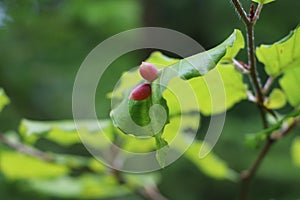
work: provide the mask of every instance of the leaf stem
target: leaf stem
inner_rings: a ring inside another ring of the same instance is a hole
[[[258,20],[263,7],[263,4],[261,3],[259,3],[253,18],[252,21],[253,23],[257,23],[255,22]]]
[[[250,183],[253,177],[264,159],[266,155],[269,151],[274,141],[270,139],[267,139],[267,140],[260,152],[257,158],[249,169],[242,172],[241,175],[240,180],[241,178],[241,187],[239,199],[242,200],[247,200],[249,195],[249,191]]]

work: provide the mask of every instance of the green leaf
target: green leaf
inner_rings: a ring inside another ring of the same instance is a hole
[[[120,185],[114,177],[106,175],[104,176],[99,176],[94,174],[92,175],[85,174],[78,177],[72,177],[66,176],[60,177],[53,179],[48,180],[36,179],[29,180],[28,183],[31,188],[42,193],[56,197],[63,198],[89,199],[100,198],[118,197],[124,195],[132,193],[125,185]]]
[[[275,88],[271,93],[269,97],[264,103],[265,106],[270,109],[277,109],[281,108],[286,105],[286,98],[285,94],[280,90],[281,89]]]
[[[189,133],[192,132],[196,133],[198,128],[198,120],[195,120],[195,114],[191,114],[185,115],[180,116],[172,117],[170,123],[166,126],[165,131],[163,137],[169,144],[170,148],[177,150],[180,152],[185,152],[183,156],[190,160],[190,161],[196,165],[199,170],[208,176],[217,179],[227,179],[235,182],[238,178],[238,174],[227,166],[226,162],[221,159],[215,154],[211,152],[205,157],[200,159],[200,149],[207,147],[206,144],[201,141],[195,139],[192,144],[188,147],[192,138],[190,137]]]
[[[80,181],[83,185],[83,189],[79,197],[87,199],[96,198],[102,198],[115,197],[122,196],[133,192],[125,186],[127,185],[120,185],[119,183],[114,176],[106,176],[108,175],[102,176],[97,176],[94,174],[90,174],[92,175],[86,175],[79,177],[78,181]]]
[[[234,30],[234,32],[222,43],[214,48],[204,52],[192,56],[179,61],[179,62],[170,66],[173,69],[178,72],[179,76],[184,79],[189,79],[205,75],[207,73],[211,70],[215,68],[218,63],[231,63],[232,59],[236,56],[240,49],[244,48],[244,41],[242,33],[238,30]]]
[[[162,131],[164,127],[169,121],[168,116],[168,108],[165,100],[162,96],[162,91],[164,91],[161,85],[153,83],[151,84],[152,92],[151,97],[141,101],[135,101],[128,98],[128,95],[126,96],[119,106],[111,111],[111,117],[114,124],[117,127],[125,133],[133,135],[139,137],[150,137],[155,135]]]
[[[154,130],[162,130],[161,123],[164,122],[163,126],[167,124],[169,120],[167,115],[167,119],[165,121],[160,118],[156,119],[157,123],[155,123],[155,117],[150,120],[150,116],[147,114],[152,105],[159,104],[163,109],[157,109],[160,111],[164,109],[166,113],[168,114],[168,107],[162,93],[167,89],[156,82],[152,85],[152,98],[146,99],[140,102],[136,102],[132,103],[128,98],[129,93],[132,88],[124,92],[123,101],[111,111],[111,115],[114,125],[127,134],[132,134],[138,136],[154,136]],[[237,54],[240,49],[244,47],[244,42],[242,34],[239,30],[235,30],[233,34],[220,45],[206,52],[200,53],[182,60],[176,63],[162,69],[160,80],[167,82],[171,80],[163,80],[166,79],[173,79],[174,77],[169,77],[172,70],[175,70],[181,78],[189,79],[204,75],[215,67],[218,62],[231,62],[232,58]],[[228,85],[233,86],[243,93],[234,93],[232,102],[228,100],[228,105],[235,103],[236,99],[246,98],[245,86],[243,84],[239,84],[242,79],[240,75],[240,77],[231,69],[231,73],[227,73],[223,78],[228,80]],[[175,62],[176,60],[171,59],[158,53],[156,53],[151,56],[147,62],[152,61],[156,63],[161,62],[161,66]],[[126,75],[124,75],[121,80],[120,88],[124,89],[123,83],[129,86],[125,79]],[[113,98],[121,98],[117,95],[121,93],[118,88],[112,95]],[[132,72],[128,73],[131,82],[135,76],[136,78],[140,77]],[[208,99],[203,99],[200,95],[201,101],[206,100],[208,105],[210,103],[209,94],[205,93]],[[226,73],[230,67],[226,69],[220,69]],[[159,113],[154,116],[165,116]],[[138,125],[143,126],[145,129],[140,129]],[[135,81],[137,83],[142,79],[140,78]],[[205,81],[201,81],[204,83],[201,86],[205,87]],[[219,112],[224,111],[223,107],[219,110]],[[207,105],[203,105],[203,109],[206,109]],[[235,90],[228,89],[230,93]],[[240,82],[234,82],[238,79]],[[198,85],[196,82],[194,85]]]
[[[290,34],[279,41],[271,45],[262,45],[256,49],[256,53],[258,60],[264,64],[267,74],[273,77],[277,77],[278,76],[287,70],[300,66],[300,26],[293,30]]]
[[[48,139],[57,143],[63,146],[69,146],[77,143],[81,143],[74,121],[69,120],[63,121],[36,121],[25,119],[23,119],[20,124],[19,131],[25,141],[32,144],[36,142],[36,140],[42,137]],[[85,120],[78,122],[77,127],[78,129],[85,130],[87,133],[81,136],[85,139],[89,139],[89,133],[99,131],[98,123],[101,123],[101,128],[109,134],[111,127],[111,122],[103,120],[101,122]],[[99,139],[98,144],[102,141]]]
[[[296,166],[300,167],[300,137],[296,137],[293,142],[291,148],[291,153],[293,162]]]
[[[184,155],[187,158],[192,162],[205,174],[213,178],[220,179],[227,179],[233,181],[237,181],[238,179],[238,173],[228,167],[226,163],[213,153],[212,152],[203,158],[200,159],[200,155],[199,153],[201,148],[208,148],[205,143],[201,142],[202,141],[195,140],[192,145],[188,148]],[[182,143],[184,143],[187,139],[188,138],[182,138]],[[177,148],[181,148],[180,144]]]
[[[1,150],[1,158],[0,167],[2,172],[7,178],[12,179],[20,179],[43,178],[51,178],[63,175],[69,172],[69,170],[66,166],[53,163],[47,163],[32,157],[30,157],[26,155],[21,154],[18,152],[11,151]]]
[[[10,101],[6,94],[5,95],[5,91],[1,88],[0,89],[0,112],[2,111],[4,107],[10,103]]]
[[[291,105],[295,107],[300,105],[300,95],[299,91],[300,79],[300,64],[299,62],[299,67],[290,69],[284,73],[284,75],[279,81],[280,85],[286,94],[288,101]]]
[[[252,148],[256,148],[260,146],[262,142],[264,142],[268,136],[272,134],[276,131],[280,129],[282,129],[280,128],[286,124],[284,123],[289,123],[291,118],[292,119],[300,116],[300,110],[294,110],[294,111],[285,116],[276,123],[271,126],[268,128],[261,131],[257,133],[247,134],[246,137],[246,145]]]
[[[179,77],[185,80],[195,78],[204,75],[215,67],[219,63],[219,68],[224,65],[220,63],[230,63],[234,57],[244,45],[243,36],[239,30],[235,30],[233,34],[220,45],[208,51],[201,53],[195,55],[179,61],[175,59],[169,58],[157,52],[153,53],[146,62],[150,61],[161,67],[160,76],[156,81],[151,84],[152,92],[151,97],[141,101],[134,101],[128,98],[130,92],[137,83],[141,83],[142,80],[137,71],[126,73],[122,76],[120,83],[113,93],[110,95],[113,100],[113,109],[111,112],[111,117],[114,125],[125,133],[140,137],[149,137],[156,135],[156,143],[157,148],[164,147],[156,153],[157,159],[162,167],[164,158],[168,152],[167,143],[162,137],[164,134],[163,129],[170,122],[169,114],[178,114],[182,112],[190,112],[199,110],[198,101],[191,102],[197,92],[190,89],[194,86],[189,82],[182,85],[181,88],[187,87],[187,91],[191,91],[189,95],[183,96],[178,100],[178,96],[172,93],[172,81]],[[233,100],[229,101],[228,105],[231,105],[233,101],[241,100],[240,97],[247,98],[244,85],[240,88],[239,82],[234,82],[238,76],[238,80],[243,80],[235,72],[232,67],[226,65],[223,70],[225,75],[229,68],[233,73],[228,73],[225,77],[228,81],[229,85],[242,90],[242,95],[233,94],[234,96]],[[224,111],[224,105],[218,112]],[[228,89],[230,93],[235,90]],[[186,91],[181,89],[182,93]],[[208,92],[207,99],[210,95]],[[174,86],[177,84],[173,82]],[[205,105],[202,107],[205,109]],[[157,109],[154,109],[156,105]],[[220,86],[219,84],[216,88]]]
[[[275,1],[276,0],[253,0],[251,1],[263,4],[267,4]]]
[[[223,66],[218,64],[218,67],[207,74],[203,77],[196,78],[189,81],[194,91],[199,103],[201,114],[208,115],[221,113],[227,110],[242,100],[247,99],[247,86],[243,82],[243,76],[239,72],[235,70],[234,66],[230,65]]]
[[[28,181],[28,183],[29,187],[36,191],[37,191],[44,194],[53,196],[57,197],[66,198],[78,197],[81,193],[83,189],[83,187],[81,183],[75,179],[67,176],[64,176],[49,180],[41,179],[32,179]]]
[[[94,158],[87,157],[74,155],[68,154],[62,154],[48,153],[49,156],[52,156],[53,160],[54,163],[66,166],[69,168],[76,169],[88,168],[100,174],[105,172],[106,167],[97,160]]]
[[[154,51],[156,52],[152,52],[148,59],[145,61],[153,64],[159,69],[160,69],[164,67],[172,65],[178,62],[180,60],[178,59],[172,58],[165,55],[158,51]]]

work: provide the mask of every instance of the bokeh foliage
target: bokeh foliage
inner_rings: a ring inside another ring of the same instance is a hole
[[[71,1],[63,0],[1,0],[0,5],[8,16],[1,20],[0,35],[0,85],[10,97],[11,105],[1,112],[1,131],[17,128],[22,117],[38,120],[55,120],[71,118],[71,99],[72,87],[76,72],[88,52],[100,42],[112,35],[124,30],[145,25],[150,26],[159,26],[176,29],[190,35],[201,43],[206,48],[210,48],[221,41],[232,32],[233,27],[243,29],[228,1],[204,1],[200,0],[184,1],[154,1],[122,0],[85,1],[75,0]],[[13,153],[7,149],[1,153],[1,167],[11,173],[13,177],[5,177],[0,173],[0,197],[6,199],[32,198],[49,199],[48,195],[60,194],[67,197],[74,193],[78,197],[83,194],[99,195],[99,188],[103,188],[103,192],[114,193],[109,186],[116,184],[112,179],[107,178],[101,183],[102,177],[85,175],[75,180],[77,170],[70,171],[60,167],[49,168],[49,172],[62,173],[69,173],[73,176],[57,177],[50,182],[34,179],[32,174],[26,174],[34,188],[30,188],[22,181],[13,180],[14,176],[24,177],[26,173],[20,172],[18,166],[20,160],[28,160],[40,167],[38,161],[34,161],[30,158]],[[264,199],[274,197],[279,199],[300,198],[298,189],[299,181],[299,138],[293,142],[293,136],[289,136],[286,140],[275,147],[262,169],[257,180],[257,186],[254,193],[258,195],[255,199]],[[197,169],[201,164],[194,165],[186,158],[182,158],[178,162],[162,171],[162,181],[159,186],[163,193],[173,199],[232,199],[236,190],[235,185],[228,181],[216,181],[209,178]],[[225,160],[235,169],[244,169],[254,157],[255,151],[244,148],[241,142],[244,138],[243,133],[257,132],[261,128],[251,125],[258,122],[253,105],[243,102],[240,108],[234,108],[229,113],[228,124],[226,125],[219,144],[216,147],[216,153]],[[285,35],[296,26],[299,21],[298,13],[300,6],[299,0],[288,1],[278,0],[265,9],[257,26],[257,43],[271,43]],[[112,69],[106,72],[107,79],[102,82],[110,81],[112,85],[107,84],[105,88],[100,86],[97,95],[97,110],[100,117],[107,116],[110,109],[110,100],[103,100],[123,71],[137,65],[148,56],[145,52],[135,52],[124,56],[114,63]],[[76,136],[70,136],[67,141],[73,141],[68,144],[56,144],[51,142],[51,137],[60,140],[57,136],[60,130],[56,126],[49,135],[50,139],[40,139],[35,145],[46,151],[50,149],[58,153],[89,155],[81,146],[72,142],[77,140]],[[91,162],[79,156],[73,163]],[[15,162],[16,168],[4,167],[8,162]],[[0,105],[8,101],[1,97],[4,91],[0,90]],[[99,172],[104,169],[94,164],[90,167]],[[120,194],[128,194],[128,189],[120,187]],[[272,185],[267,191],[260,191],[266,185]],[[133,182],[145,181],[143,177],[139,179],[135,177]],[[64,162],[68,161],[68,156],[58,158]],[[64,190],[59,192],[56,188],[60,185]],[[12,138],[16,138],[14,132],[9,132]],[[89,191],[85,191],[83,185],[88,185]],[[29,171],[34,170],[34,166],[28,166]],[[129,196],[128,199],[140,198],[136,196]],[[27,124],[32,121],[23,121],[22,125]],[[250,1],[243,0],[246,6]],[[205,130],[205,123],[201,129]],[[203,138],[200,131],[199,138]],[[209,172],[212,168],[206,167]],[[291,109],[287,107],[282,109]]]

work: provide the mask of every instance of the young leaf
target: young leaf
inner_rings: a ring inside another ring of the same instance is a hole
[[[2,88],[0,88],[0,113],[2,111],[4,107],[10,103],[10,100],[9,99]]]
[[[252,148],[256,148],[260,146],[260,145],[268,136],[272,134],[276,131],[280,129],[284,124],[285,123],[289,123],[289,120],[300,116],[300,110],[294,110],[294,111],[285,116],[276,123],[271,126],[268,128],[261,131],[257,133],[249,134],[246,135],[246,142],[245,140],[246,145],[247,145]]]
[[[268,99],[264,104],[267,108],[272,109],[278,109],[283,107],[284,105],[285,107],[286,101],[286,97],[284,93],[279,89],[277,88],[275,88],[271,93]]]
[[[280,85],[286,94],[288,101],[291,105],[295,107],[299,105],[300,105],[300,95],[299,91],[300,79],[299,80],[300,74],[300,62],[298,68],[293,68],[286,71],[283,76],[279,81]],[[298,60],[300,61],[300,59]]]
[[[277,77],[278,76],[287,70],[297,67],[299,67],[300,63],[300,26],[299,26],[288,35],[279,41],[271,45],[262,45],[256,49],[256,53],[258,60],[264,64],[267,74],[273,77]]]
[[[253,0],[251,1],[263,4],[267,4],[272,2],[276,0]]]

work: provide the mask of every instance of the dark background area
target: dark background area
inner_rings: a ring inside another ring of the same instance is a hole
[[[56,120],[72,118],[72,87],[77,72],[83,60],[94,47],[107,38],[122,31],[143,26],[155,26],[173,29],[189,36],[196,40],[206,49],[213,47],[223,41],[236,28],[244,31],[243,24],[238,18],[230,1],[213,0],[209,1],[201,0],[178,1],[164,0],[90,0],[86,1],[78,0],[1,0],[0,9],[0,86],[4,88],[11,100],[11,105],[2,112],[0,118],[0,130],[17,129],[20,119],[25,118],[37,120]],[[159,186],[163,194],[175,200],[188,199],[234,199],[237,189],[237,185],[231,182],[214,180],[202,174],[190,163],[186,159],[181,159],[162,171],[163,179]],[[252,199],[293,199],[300,198],[300,169],[292,165],[289,146],[294,136],[293,133],[281,142],[275,145],[254,182],[252,192],[256,196]],[[243,102],[229,111],[226,125],[215,151],[219,156],[228,162],[230,167],[239,170],[246,168],[252,162],[257,152],[244,146],[244,133],[260,130],[260,122],[257,118],[257,111],[254,105]],[[300,0],[278,0],[265,6],[256,28],[256,38],[257,44],[274,42],[286,35],[300,23]],[[107,93],[112,90],[122,72],[136,66],[147,57],[147,51],[138,51],[123,56],[114,62],[109,70],[105,72],[106,78],[102,81],[110,84],[100,84],[96,99],[96,107],[99,117],[108,117],[111,102],[105,98]],[[0,175],[0,199],[49,199],[47,197],[25,190],[22,184],[15,182],[6,182]],[[248,9],[250,4],[250,0],[242,0],[243,5]],[[238,58],[245,59],[245,52],[241,52]],[[259,64],[259,71],[264,72]]]

